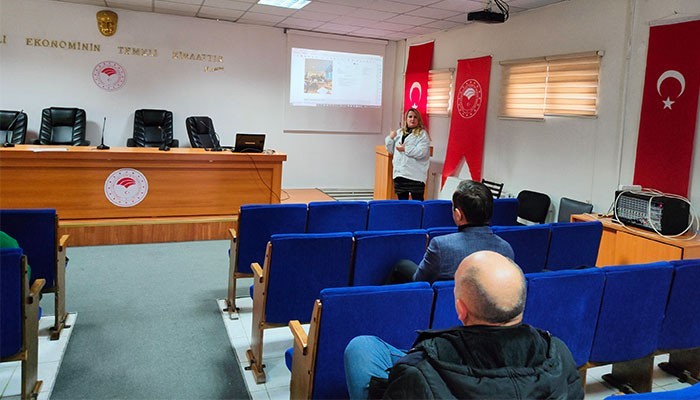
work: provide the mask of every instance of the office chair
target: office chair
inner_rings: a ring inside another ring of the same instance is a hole
[[[0,134],[1,132],[0,140],[2,143],[23,144],[25,141],[27,126],[27,114],[23,112],[11,110],[0,110]]]
[[[85,110],[78,108],[51,107],[42,110],[42,115],[41,128],[39,134],[39,138],[33,143],[45,145],[59,145],[90,146],[90,141],[86,140],[86,115]]]
[[[563,197],[560,200],[557,222],[570,222],[571,215],[574,214],[590,213],[594,205],[569,198]]]
[[[173,116],[171,111],[156,109],[140,109],[135,111],[134,122],[133,137],[127,140],[127,147],[161,147],[164,145],[168,147],[179,147],[179,141],[173,138]]]
[[[484,179],[482,179],[481,182],[482,183],[489,188],[489,189],[492,193],[494,199],[497,199],[501,197],[502,192],[504,184],[502,183],[495,182]]]
[[[189,140],[192,148],[202,148],[218,150],[222,150],[218,136],[214,128],[211,118],[207,116],[193,116],[186,118],[185,123]]]
[[[523,190],[517,195],[518,205],[518,218],[529,221],[533,223],[544,223],[548,214],[551,201],[548,195],[538,192],[527,190]]]

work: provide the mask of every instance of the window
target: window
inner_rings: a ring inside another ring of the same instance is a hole
[[[570,116],[597,116],[598,93],[601,51],[522,60],[506,61],[500,63],[502,68],[501,105],[499,116],[510,118],[524,118],[543,119],[545,115]]]
[[[434,115],[448,115],[451,109],[452,87],[453,73],[455,69],[442,69],[440,70],[430,70],[429,75],[428,82],[427,113]]]

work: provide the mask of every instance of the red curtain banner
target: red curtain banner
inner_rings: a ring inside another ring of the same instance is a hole
[[[434,42],[426,43],[409,47],[405,79],[404,108],[404,113],[411,108],[417,108],[422,116],[425,127],[428,128],[427,107],[427,96],[429,72],[432,65]],[[403,125],[403,115],[401,121]]]
[[[700,82],[700,20],[670,25],[650,27],[650,31],[646,70],[637,147],[634,177],[634,183],[650,188],[687,197],[690,177]]]
[[[447,177],[454,173],[463,158],[467,162],[471,175],[471,180],[480,181],[481,178],[489,86],[492,56],[483,57],[458,61],[450,127],[448,142],[442,177],[443,186]]]

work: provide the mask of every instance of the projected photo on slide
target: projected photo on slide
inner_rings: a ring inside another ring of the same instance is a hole
[[[382,87],[383,56],[297,48],[292,48],[290,68],[290,104],[295,106],[381,107]]]

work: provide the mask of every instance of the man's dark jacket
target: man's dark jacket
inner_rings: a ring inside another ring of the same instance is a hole
[[[384,395],[385,399],[570,399],[583,399],[584,395],[582,384],[571,354],[564,343],[547,332],[522,324],[509,327],[476,326],[462,327],[439,331],[425,331],[421,333],[409,353],[395,364],[390,374],[388,387]]]

